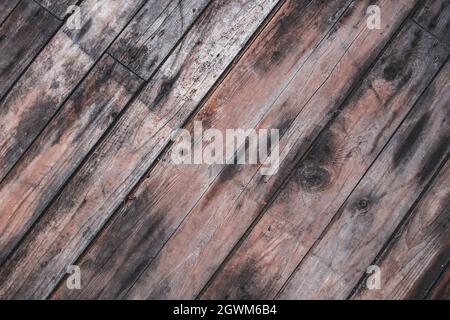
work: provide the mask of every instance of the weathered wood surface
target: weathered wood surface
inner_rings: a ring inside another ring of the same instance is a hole
[[[123,293],[156,254],[220,172],[223,166],[212,166],[202,165],[177,167],[170,162],[170,154],[173,150],[169,150],[155,166],[141,186],[133,194],[133,200],[126,203],[115,216],[112,221],[85,256],[77,263],[84,269],[85,289],[75,292],[67,290],[62,286],[55,296],[59,298],[99,298],[112,298]],[[325,36],[349,2],[345,1],[331,3],[327,5],[316,3],[303,10],[307,3],[288,1],[280,10],[236,65],[227,77],[188,126],[191,131],[193,121],[203,121],[204,128],[254,128],[266,114],[286,86],[296,74],[307,73],[303,66],[319,43]],[[273,113],[278,115],[277,122],[282,123],[282,112],[298,112],[296,105],[292,105]],[[305,100],[320,86],[320,82],[313,82],[305,96]],[[293,53],[280,55],[280,50],[286,50]],[[323,25],[316,25],[317,17],[321,18]],[[109,263],[108,269],[103,268],[104,263]],[[311,31],[307,34],[303,33],[305,28]],[[303,41],[294,41],[301,36]],[[270,63],[276,58],[277,64]]]
[[[21,0],[2,0],[4,1],[0,1],[0,25],[4,22],[7,17],[11,14],[14,9],[20,1]]]
[[[64,19],[67,14],[71,14],[68,9],[73,5],[75,5],[80,1],[78,0],[34,0],[39,3],[53,14],[60,19]],[[98,2],[102,1],[104,0],[100,0]]]
[[[424,299],[436,280],[445,269],[446,265],[450,260],[450,191],[448,186],[450,179],[450,161],[440,172],[439,175],[412,213],[412,217],[403,225],[380,258],[373,263],[381,269],[381,288],[377,290],[369,290],[364,284],[352,298],[357,299]]]
[[[244,1],[216,1],[198,21],[148,84],[146,89],[141,93],[92,154],[39,221],[35,225],[29,235],[0,271],[0,297],[43,298],[49,294],[64,274],[67,266],[72,263],[85,248],[105,222],[147,170],[168,142],[173,129],[181,126],[202,99],[274,7],[278,1],[272,0]]]
[[[371,263],[389,239],[427,184],[449,154],[450,148],[450,113],[448,108],[450,101],[450,84],[448,80],[450,73],[450,63],[447,63],[384,150],[343,205],[317,245],[305,257],[280,295],[279,299],[306,299],[319,298],[340,299],[348,297]],[[428,68],[424,63],[425,57],[419,63]]]
[[[424,1],[424,5],[416,14],[414,18],[418,23],[433,34],[438,38],[449,46],[450,46],[450,1],[446,0],[428,0]]]
[[[4,96],[6,92],[18,78],[20,75],[39,52],[47,43],[51,37],[61,24],[59,20],[54,17],[44,9],[31,0],[24,0],[17,6],[7,20],[1,25],[0,30],[0,100]],[[3,2],[11,2],[6,0]]]
[[[427,297],[427,299],[434,300],[450,300],[450,267],[448,264],[447,267],[445,271],[438,280],[434,287],[431,290]]]
[[[4,178],[7,173],[42,130],[63,102],[96,62],[142,4],[143,0],[106,0],[102,1],[86,0],[81,7],[83,19],[81,30],[73,29],[66,26],[59,30],[18,81],[0,104],[0,125],[2,129],[0,133],[0,180]]]
[[[242,235],[264,205],[265,197],[278,187],[277,183],[285,170],[283,167],[274,178],[267,181],[261,177],[257,167],[247,166],[243,168],[230,167],[223,171],[221,178],[216,181],[198,203],[161,252],[149,266],[126,297],[133,298],[192,298],[197,295],[227,254]],[[326,37],[298,75],[289,85],[262,122],[260,127],[276,127],[283,123],[281,129],[284,134],[281,142],[282,154],[286,153],[306,130],[312,135],[317,134],[317,126],[322,125],[328,113],[332,111],[335,103],[342,101],[352,84],[352,80],[369,61],[375,57],[367,53],[374,53],[379,45],[390,37],[378,33],[372,47],[359,47],[364,38],[357,35],[367,29],[361,24],[357,28],[352,27],[363,19],[365,8],[362,3],[360,7],[353,7],[342,17],[329,37]],[[299,149],[304,152],[310,142],[306,133]],[[349,50],[356,38],[357,45]],[[397,17],[391,21],[395,27],[399,11]],[[313,21],[323,21],[327,18],[320,18]],[[312,121],[305,123],[304,118]],[[340,69],[342,73],[335,72]],[[307,126],[302,128],[299,124]]]
[[[446,56],[445,52],[441,47],[439,61],[429,56],[428,52],[437,43],[432,37],[428,36],[418,27],[409,23],[407,29],[402,32],[394,43],[384,54],[340,113],[326,129],[294,170],[287,184],[280,192],[251,232],[217,276],[205,294],[204,298],[274,298],[295,268],[348,195],[414,103],[427,84],[440,67]],[[404,68],[394,68],[400,60]]]
[[[67,179],[74,171],[137,90],[141,82],[137,77],[107,55],[102,58],[89,75],[81,84],[44,131],[0,185],[0,252],[0,265],[43,211]]]
[[[191,0],[187,1],[171,0],[162,0],[164,1],[149,2],[141,9],[139,13],[117,40],[108,52],[144,79],[148,80],[157,67],[187,30],[195,19],[196,19],[211,0]]]

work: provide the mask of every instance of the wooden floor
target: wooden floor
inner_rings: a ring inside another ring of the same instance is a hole
[[[446,0],[333,0],[0,0],[0,298],[9,299],[450,299],[450,61],[450,2]],[[175,165],[169,157],[174,146],[170,139],[173,130],[182,127],[192,130],[194,121],[203,121],[204,128],[280,129],[280,169],[274,176],[263,176],[260,165]],[[369,29],[367,9],[371,4],[381,7],[381,29]],[[81,269],[81,289],[70,290],[67,285],[68,271],[73,264]],[[369,289],[367,267],[375,265],[380,269],[381,289]],[[73,15],[65,15],[70,5],[80,6]]]

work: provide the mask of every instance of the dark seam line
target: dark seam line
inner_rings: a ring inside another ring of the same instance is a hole
[[[48,13],[59,21],[61,22],[65,20],[63,19],[62,19],[55,15],[54,13],[44,6],[37,1],[35,0],[30,0],[32,1],[38,6],[45,11],[48,12]]]
[[[13,8],[5,17],[0,23],[0,27],[4,26],[3,25],[8,19],[16,9],[22,1],[23,1],[25,0],[22,0],[18,1],[16,5]]]
[[[430,287],[424,297],[426,299],[430,299],[432,291],[438,286],[440,281],[445,279],[444,278],[445,274],[449,271],[450,263],[448,260],[445,266],[439,274],[436,279]]]
[[[414,218],[415,214],[414,210],[418,207],[424,196],[427,195],[442,169],[448,161],[449,154],[448,153],[442,162],[439,167],[427,183],[424,188],[411,206],[406,213],[391,235],[387,240],[370,265],[376,265],[390,252],[388,252],[395,244],[402,233],[402,229]],[[350,293],[345,300],[353,299],[354,296],[362,290],[364,281],[368,277],[364,273]],[[440,275],[439,273],[438,279]]]
[[[443,46],[447,49],[450,49],[450,45],[441,39],[436,35],[428,29],[426,28],[416,21],[414,17],[410,17],[411,21],[419,27],[428,34],[432,36],[435,39]]]
[[[139,75],[135,72],[130,69],[129,67],[124,64],[119,60],[112,55],[111,53],[107,52],[104,54],[110,57],[117,63],[127,70],[130,73],[134,75],[139,79],[146,83],[147,81],[144,79]]]
[[[70,176],[62,187],[58,191],[49,204],[44,210],[43,214],[46,212],[61,194],[65,188],[78,173],[103,141],[115,127],[123,115],[141,94],[155,75],[176,50],[180,44],[184,41],[185,36],[189,33],[196,23],[203,15],[212,2],[214,0],[211,0],[197,17],[186,30],[180,38],[174,45],[170,51],[162,61],[158,65],[147,80],[144,81],[114,121],[102,135],[96,143],[83,159],[80,164]],[[124,201],[122,201],[112,213],[106,220],[96,233],[90,242],[86,246],[75,260],[77,262],[85,256],[94,243],[100,236],[109,223],[120,209],[122,208]],[[57,291],[64,279],[64,275],[50,293],[45,299],[51,298]],[[125,199],[137,189],[139,185],[144,179],[140,178],[134,187],[125,197]],[[112,56],[108,48],[105,54],[107,54],[119,62],[121,62]],[[158,156],[152,164],[152,166],[157,163]],[[139,12],[143,6],[137,11]],[[143,175],[146,177],[147,173]],[[124,31],[124,28],[121,33]]]

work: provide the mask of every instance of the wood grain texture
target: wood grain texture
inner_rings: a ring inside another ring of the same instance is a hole
[[[76,5],[79,0],[34,0],[40,4],[60,19],[64,19],[67,14],[71,14],[68,11],[69,7],[73,5]],[[99,0],[102,1],[104,0]]]
[[[381,273],[381,288],[377,290],[368,290],[364,284],[354,295],[352,299],[424,299],[437,278],[445,269],[446,265],[450,260],[450,192],[448,185],[450,178],[450,161],[440,172],[438,176],[413,212],[412,216],[398,232],[392,242],[380,258],[373,263],[380,267]]]
[[[262,176],[258,166],[232,167],[226,169],[199,201],[160,253],[144,272],[131,291],[128,298],[175,298],[189,299],[196,296],[263,207],[268,195],[279,186],[279,178],[284,175],[285,168],[281,168],[277,175],[268,181]],[[366,9],[363,2],[360,7],[350,7],[348,14],[344,14],[336,26],[314,52],[277,101],[262,122],[260,128],[269,127],[279,127],[284,134],[281,143],[283,159],[296,141],[305,133],[305,125],[313,137],[328,114],[338,102],[344,99],[346,91],[351,88],[353,79],[370,60],[371,54],[388,36],[378,33],[372,47],[358,46],[365,37],[357,35],[364,30],[361,20]],[[311,141],[306,133],[304,139],[293,156],[305,150]],[[315,17],[314,21],[326,21],[329,16]],[[356,23],[360,28],[353,28]],[[357,45],[352,46],[355,40]]]
[[[141,81],[133,74],[116,62],[110,56],[105,56],[94,68],[43,132],[10,173],[0,185],[0,240],[0,264],[10,254],[17,243],[25,234],[83,159],[124,107],[138,87]]]
[[[318,244],[308,253],[279,297],[281,299],[311,299],[315,298],[326,299],[342,299],[348,297],[371,263],[402,220],[426,185],[448,155],[450,148],[450,117],[449,108],[450,94],[448,78],[450,73],[450,65],[448,62],[427,90],[401,127],[346,201]]]
[[[133,281],[157,253],[224,167],[218,165],[174,166],[170,161],[171,149],[160,159],[141,186],[133,194],[133,200],[126,202],[86,255],[77,263],[84,269],[85,289],[75,292],[67,290],[62,285],[54,297],[61,298],[113,298],[125,292]],[[307,2],[288,1],[281,9],[247,51],[200,111],[187,126],[191,130],[194,121],[202,121],[205,128],[217,128],[221,130],[228,128],[254,128],[266,114],[282,91],[295,75],[305,72],[302,68],[317,45],[324,37],[349,1],[334,2],[327,5],[316,3],[309,6],[308,12],[303,10]],[[282,112],[295,111],[298,107],[292,105],[273,113],[279,115],[279,123],[283,122]],[[308,91],[311,96],[321,82],[314,82]],[[323,21],[322,25],[315,24],[318,17]],[[311,29],[307,35],[302,31],[306,28]],[[294,41],[301,36],[303,41]],[[103,268],[107,262],[109,268]],[[287,50],[283,54],[280,50]]]
[[[50,39],[61,23],[49,13],[31,0],[24,0],[16,7],[5,23],[0,26],[0,100],[4,96],[6,92],[18,78],[29,64]]]
[[[445,271],[438,280],[434,287],[432,289],[427,297],[427,299],[432,300],[450,300],[450,268],[448,264],[447,267]]]
[[[447,45],[450,46],[450,2],[447,0],[428,0],[424,1],[424,5],[416,14],[414,18],[417,22],[427,30],[433,34],[437,37]]]
[[[211,0],[171,0],[156,1],[149,2],[141,9],[139,13],[117,40],[108,52],[115,57],[132,70],[144,79],[148,80],[158,66],[191,25],[193,21],[197,18]]]
[[[60,29],[18,81],[0,104],[0,126],[2,130],[0,134],[0,180],[4,178],[7,173],[46,125],[59,108],[62,103],[100,57],[114,39],[125,26],[139,7],[143,0],[124,1],[106,0],[99,2],[92,0],[83,2],[81,9],[84,17],[81,30],[71,29],[66,26]]]
[[[146,88],[133,103],[70,182],[66,186],[62,193],[36,225],[29,235],[0,272],[0,297],[43,298],[49,294],[64,274],[66,267],[73,262],[86,247],[93,237],[130,191],[145,173],[169,140],[172,129],[180,127],[269,13],[278,1],[270,0],[244,1],[216,1],[199,20],[152,79]],[[247,12],[244,17],[240,12]]]
[[[12,12],[16,6],[17,6],[20,1],[21,0],[4,0],[0,2],[0,26]]]
[[[205,294],[204,298],[274,298],[277,293],[337,210],[409,110],[427,83],[440,67],[447,54],[441,49],[440,63],[426,56],[436,41],[422,32],[419,27],[409,24],[407,29],[398,36],[397,40],[380,59],[339,115],[333,121],[320,136],[311,149],[294,170],[287,184],[266,211],[264,215],[214,281]],[[396,70],[395,77],[387,73],[399,60],[403,60],[404,68]]]

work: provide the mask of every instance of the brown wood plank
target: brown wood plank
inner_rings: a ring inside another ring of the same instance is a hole
[[[9,17],[0,28],[0,100],[29,64],[45,45],[61,24],[59,20],[54,17],[44,9],[31,0],[24,0],[17,6]]]
[[[450,73],[450,63],[447,63],[427,90],[406,120],[341,208],[337,215],[316,246],[308,253],[278,298],[285,299],[303,298],[340,299],[348,297],[380,250],[395,230],[450,151],[450,115],[448,106],[450,101],[450,84],[448,80]]]
[[[450,46],[450,2],[447,0],[425,0],[423,6],[416,14],[414,18],[417,23],[418,23],[437,37],[446,44]]]
[[[211,0],[193,0],[187,1],[171,0],[173,1],[165,0],[164,1],[148,2],[117,40],[108,52],[144,79],[148,80],[157,67],[187,30],[195,19],[196,19]]]
[[[20,0],[4,0],[0,2],[0,26],[11,13],[17,5],[18,4]]]
[[[436,284],[432,289],[427,297],[427,299],[432,300],[450,300],[450,268],[448,264],[445,272],[444,272],[438,280]]]
[[[441,47],[435,51],[441,62],[436,64],[428,52],[438,42],[410,22],[407,27],[383,55],[339,115],[322,134],[305,157],[295,169],[288,183],[281,191],[251,232],[214,280],[203,298],[274,298],[297,265],[351,191],[389,137],[412,106],[431,78],[437,71],[447,54]],[[402,60],[403,67],[392,72],[389,71]]]
[[[370,290],[364,285],[353,295],[352,299],[424,299],[435,281],[444,270],[450,258],[450,192],[448,185],[450,178],[450,162],[448,162],[413,212],[412,216],[396,235],[392,242],[379,259],[372,263],[380,267],[381,273],[381,288],[377,290]]]
[[[133,195],[134,200],[127,203],[115,216],[109,227],[104,230],[87,255],[77,262],[85,272],[83,277],[85,286],[81,291],[68,291],[63,285],[54,298],[114,298],[126,292],[129,286],[149,262],[149,258],[155,255],[219,173],[222,166],[212,166],[202,165],[177,167],[170,163],[169,153],[166,153],[153,169],[149,176]],[[350,1],[336,1],[326,4],[315,1],[308,6],[308,10],[303,10],[309,2],[288,1],[280,10],[231,71],[227,77],[188,126],[191,131],[193,121],[204,121],[205,128],[253,128],[264,116],[290,80],[297,74],[308,74],[309,69],[301,69],[318,44],[325,36]],[[321,78],[317,82],[311,83],[305,101],[319,87]],[[292,104],[281,111],[296,111],[299,107]],[[322,24],[316,24],[319,17]],[[108,262],[108,268],[102,267]],[[281,117],[276,121],[283,122]],[[294,41],[301,37],[302,41]],[[276,57],[276,63],[272,63]]]
[[[227,167],[209,189],[156,258],[143,273],[130,292],[127,298],[178,298],[187,299],[195,297],[262,208],[267,195],[283,174],[284,168],[271,179],[262,178],[258,168],[249,166],[241,167]],[[368,34],[365,22],[365,2],[350,9],[342,18],[333,31],[316,50],[299,74],[298,78],[293,80],[262,122],[260,127],[279,127],[284,133],[281,143],[282,159],[300,137],[304,134],[299,153],[304,152],[309,141],[307,136],[317,134],[317,127],[323,125],[324,120],[337,104],[342,101],[361,71],[374,58],[373,53],[380,49],[380,45],[392,35],[392,30],[374,34],[370,46],[361,46]],[[411,8],[400,5],[389,20],[390,26],[398,26],[398,19],[406,14]],[[317,83],[310,79],[320,82],[317,92],[321,92],[309,99],[309,84],[315,90]],[[299,111],[298,106],[302,109],[297,117]],[[291,115],[288,110],[294,111]]]
[[[69,7],[73,5],[76,5],[79,0],[34,0],[40,4],[60,19],[64,19],[66,15],[71,13],[72,12],[68,12]]]
[[[63,276],[67,266],[75,260],[133,187],[142,177],[170,139],[170,134],[174,128],[180,127],[249,39],[277,3],[277,0],[237,1],[222,0],[215,2],[199,20],[148,84],[146,88],[133,103],[70,182],[66,186],[58,198],[38,222],[25,240],[6,263],[0,272],[0,297],[42,298],[47,296]],[[220,22],[229,21],[225,24]]]
[[[0,104],[0,126],[2,130],[0,134],[0,181],[4,177],[45,126],[71,92],[87,73],[114,39],[125,26],[144,0],[119,1],[115,0],[105,0],[101,2],[89,0],[84,2],[81,8],[84,19],[81,30],[71,29],[66,26],[60,29],[11,90]]]
[[[5,179],[0,186],[0,239],[0,263],[9,254],[57,192],[120,112],[136,91],[141,82],[137,77],[122,66],[109,56],[105,56],[94,68],[87,78],[85,79],[28,151]]]

